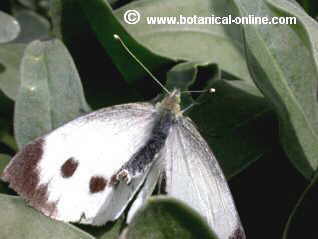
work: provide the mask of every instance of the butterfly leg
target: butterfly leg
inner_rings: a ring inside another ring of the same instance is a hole
[[[111,177],[110,184],[111,185],[116,185],[122,181],[126,182],[127,185],[131,183],[132,177],[133,177],[131,172],[129,172],[129,170],[125,168],[122,168],[119,172],[115,174]]]
[[[78,222],[79,223],[81,223],[82,220],[87,218],[86,217],[86,216],[84,212],[81,214],[81,216]]]
[[[130,184],[132,176],[131,175],[127,169],[123,169],[116,175],[116,179],[119,181],[120,181],[124,180],[128,186],[129,183]]]

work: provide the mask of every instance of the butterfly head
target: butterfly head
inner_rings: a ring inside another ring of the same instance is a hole
[[[178,116],[182,115],[182,112],[180,106],[180,100],[181,102],[180,95],[180,91],[177,89],[175,89],[165,97],[162,101],[157,104],[157,108],[161,110],[166,110],[172,113],[176,116]]]

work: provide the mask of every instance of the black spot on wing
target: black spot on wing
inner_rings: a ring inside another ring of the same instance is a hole
[[[74,173],[76,170],[78,166],[78,161],[76,161],[72,158],[70,158],[62,165],[61,170],[62,177],[67,178],[71,177]]]
[[[104,190],[107,184],[107,180],[104,177],[100,176],[94,176],[90,179],[89,188],[91,193],[95,193],[100,192]]]
[[[48,185],[39,185],[39,173],[37,168],[38,164],[42,157],[43,153],[43,145],[44,141],[41,137],[33,142],[25,146],[12,160],[1,176],[4,181],[9,182],[9,186],[30,203],[30,205],[38,209],[46,215],[49,216],[54,216],[56,212],[56,207],[55,203],[49,203],[47,190]]]

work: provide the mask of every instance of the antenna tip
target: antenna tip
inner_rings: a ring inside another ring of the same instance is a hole
[[[216,92],[215,88],[210,88],[209,91],[209,93],[215,93]]]
[[[113,37],[117,40],[121,39],[120,38],[117,34],[114,34]]]

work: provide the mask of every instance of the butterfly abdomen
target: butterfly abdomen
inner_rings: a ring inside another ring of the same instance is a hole
[[[156,158],[156,156],[164,146],[167,138],[169,134],[170,129],[175,119],[174,115],[169,111],[165,110],[159,113],[158,112],[158,117],[148,140],[144,145],[144,146],[139,149],[129,161],[124,165],[116,176],[116,178],[124,176],[129,183],[132,176],[133,178],[134,176],[144,172],[150,167]]]

